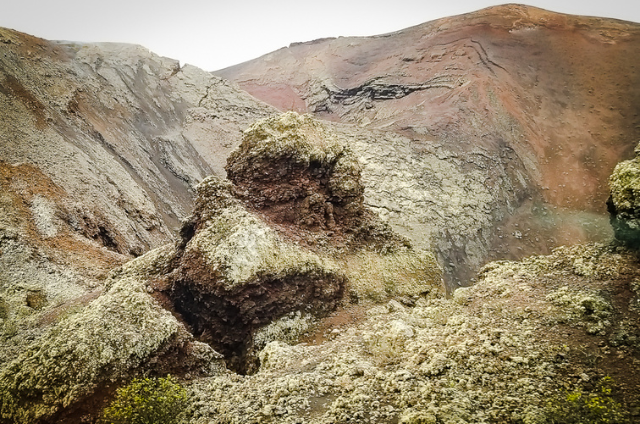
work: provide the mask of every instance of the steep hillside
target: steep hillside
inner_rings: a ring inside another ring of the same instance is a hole
[[[0,363],[12,358],[45,329],[71,311],[82,307],[100,295],[106,274],[117,265],[175,239],[181,220],[192,212],[193,187],[209,174],[223,175],[228,152],[240,142],[241,131],[257,118],[274,113],[274,109],[258,101],[219,78],[191,66],[180,67],[177,61],[159,57],[139,46],[110,44],[81,44],[50,42],[11,30],[0,29],[0,318]]]
[[[495,198],[487,203],[488,223],[474,222],[471,230],[450,234],[439,224],[428,227],[425,236],[431,239],[450,275],[466,277],[488,258],[515,258],[532,253],[544,253],[554,246],[610,236],[605,218],[606,181],[617,161],[631,157],[634,144],[640,139],[640,24],[606,19],[564,15],[520,5],[505,5],[431,22],[397,32],[373,37],[344,37],[294,44],[257,59],[215,73],[238,83],[244,90],[282,110],[307,111],[325,119],[403,135],[402,146],[409,161],[434,153],[439,158],[448,158],[457,170],[481,182]],[[424,230],[419,223],[438,221],[427,212],[412,213],[401,205],[408,197],[401,191],[384,202],[376,198],[373,204],[396,226]],[[446,223],[464,219],[470,207],[463,204],[444,211]],[[415,175],[415,184],[424,184],[430,176]],[[423,211],[437,204],[421,203]]]
[[[162,411],[187,423],[479,423],[632,422],[640,420],[640,242],[640,147],[634,148],[640,138],[640,24],[557,14],[510,4],[374,37],[329,39],[295,45],[218,73],[236,83],[131,45],[52,42],[0,28],[0,423],[98,423],[104,407],[137,377],[165,377],[182,387],[183,407]]]
[[[73,199],[81,199],[83,211],[70,211],[78,225],[87,227],[86,234],[122,254],[139,254],[170,239],[180,220],[188,214],[192,206],[189,190],[206,175],[221,173],[229,146],[239,140],[241,130],[254,120],[274,111],[219,79],[191,66],[180,67],[177,61],[156,56],[140,46],[112,44],[79,44],[50,42],[8,30],[1,30],[2,52],[0,56],[0,100],[3,113],[0,122],[0,156],[7,173],[22,173],[16,163],[35,165]]]

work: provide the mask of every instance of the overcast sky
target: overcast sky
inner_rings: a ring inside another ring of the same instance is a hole
[[[289,0],[280,1],[262,0],[208,1],[196,0],[0,0],[0,26],[11,28],[47,39],[93,42],[104,41],[141,44],[156,53],[198,66],[207,70],[216,70],[257,57],[290,44],[324,37],[380,34],[398,30],[442,17],[466,13],[503,2],[481,0],[439,1],[417,0],[323,0],[319,1]],[[595,16],[602,16],[640,22],[640,0],[529,0],[527,4],[559,12]]]

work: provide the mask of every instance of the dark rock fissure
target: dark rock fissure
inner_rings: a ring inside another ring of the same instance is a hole
[[[224,355],[228,367],[239,374],[247,374],[257,371],[259,364],[255,352],[252,352],[253,334],[259,328],[290,312],[303,310],[321,316],[333,310],[344,295],[344,279],[340,276],[325,274],[300,274],[281,279],[266,276],[261,280],[249,285],[227,292],[217,288],[210,292],[204,291],[202,281],[178,280],[174,283],[171,294],[177,312],[182,315],[191,328],[192,332],[200,341],[205,342]]]

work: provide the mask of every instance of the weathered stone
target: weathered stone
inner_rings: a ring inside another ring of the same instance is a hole
[[[241,361],[254,344],[253,336],[258,329],[290,313],[303,312],[321,318],[341,303],[346,288],[354,299],[380,300],[397,295],[416,296],[440,291],[440,269],[432,254],[411,248],[409,242],[379,222],[376,216],[364,206],[359,163],[343,141],[312,117],[290,112],[257,122],[245,131],[242,144],[229,158],[227,169],[230,182],[211,175],[196,187],[197,197],[193,216],[184,223],[174,270],[169,277],[172,298],[177,310],[190,325],[193,333],[224,353],[236,370],[249,371]]]
[[[614,230],[615,237],[619,240],[628,245],[635,248],[640,248],[640,143],[635,150],[635,158],[619,163],[615,168],[610,178],[609,182],[611,193],[610,197],[607,202],[608,209],[611,215],[611,224]]]
[[[356,227],[364,218],[363,194],[364,187],[360,179],[361,168],[356,157],[347,146],[347,142],[311,116],[289,112],[279,116],[259,121],[245,131],[241,145],[229,158],[226,169],[228,178],[236,185],[248,203],[278,223],[284,223],[305,229],[333,232]]]
[[[505,261],[490,263],[479,277],[477,284],[465,289],[464,304],[459,299],[421,298],[414,307],[395,306],[370,308],[366,317],[346,328],[336,327],[324,329],[332,335],[318,345],[276,341],[265,344],[259,355],[264,364],[258,373],[240,378],[222,375],[190,382],[191,423],[215,421],[221,416],[232,422],[272,421],[322,424],[342,422],[459,423],[501,422],[510,423],[549,423],[547,407],[557,391],[565,400],[568,393],[580,392],[585,399],[612,400],[594,384],[607,374],[616,382],[619,408],[631,410],[638,387],[637,350],[601,348],[611,339],[622,346],[638,346],[637,313],[628,309],[625,297],[629,282],[638,279],[637,255],[630,251],[599,244],[562,248],[547,256],[532,256],[520,262]],[[575,263],[592,263],[597,272],[576,274]],[[592,325],[601,319],[610,321],[603,328],[607,335],[593,333]],[[557,289],[562,282],[571,283],[562,290]]]
[[[194,334],[211,344],[231,358],[242,356],[245,345],[250,342],[252,333],[258,328],[292,311],[300,310],[320,313],[332,310],[342,297],[346,278],[335,262],[327,257],[323,257],[288,240],[268,226],[263,220],[249,212],[237,200],[225,208],[213,205],[217,212],[206,221],[197,223],[198,229],[179,254],[179,264],[170,277],[172,297],[176,308],[189,323]],[[201,185],[222,187],[222,182],[212,183],[218,177],[208,177]]]
[[[173,256],[171,246],[158,249],[128,263],[111,275],[108,290],[82,310],[64,318],[18,356],[0,369],[0,420],[15,423],[32,423],[51,419],[82,407],[83,401],[104,391],[106,385],[119,383],[148,370],[179,372],[213,372],[213,366],[218,358],[210,347],[198,345],[178,321],[148,294],[147,282],[158,274],[167,272],[168,262]],[[171,358],[182,357],[182,363],[171,365]],[[169,359],[162,356],[172,352]]]

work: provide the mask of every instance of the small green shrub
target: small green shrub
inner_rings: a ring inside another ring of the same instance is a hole
[[[115,399],[111,403],[104,411],[101,422],[105,424],[170,424],[177,423],[179,414],[183,410],[186,403],[186,390],[169,374],[166,378],[152,378],[134,379],[127,385],[117,390]]]
[[[627,416],[621,405],[612,398],[613,379],[609,377],[605,377],[599,382],[596,393],[586,393],[579,389],[571,392],[566,392],[563,396],[559,396],[549,402],[546,407],[546,423],[553,424],[621,424],[629,422]]]

